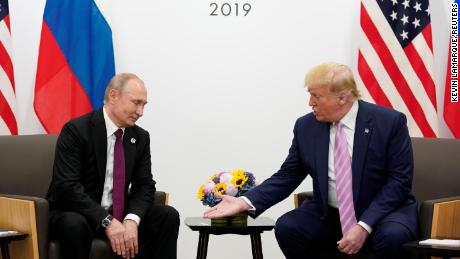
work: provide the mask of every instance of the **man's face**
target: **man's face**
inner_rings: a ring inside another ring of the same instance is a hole
[[[329,122],[335,122],[340,120],[340,111],[341,107],[339,103],[340,99],[339,99],[338,95],[334,94],[330,92],[328,86],[313,86],[308,88],[308,92],[310,93],[309,105],[312,107],[314,115],[318,121]]]
[[[143,114],[144,107],[147,102],[147,93],[144,85],[140,81],[133,79],[127,81],[125,86],[121,92],[112,88],[110,95],[111,108],[111,112],[114,118],[113,119],[116,125],[121,128],[134,126],[136,122]]]

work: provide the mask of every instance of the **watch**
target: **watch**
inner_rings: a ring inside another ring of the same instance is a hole
[[[107,228],[111,223],[113,219],[113,216],[109,214],[108,216],[104,218],[101,222],[101,226],[105,228]]]

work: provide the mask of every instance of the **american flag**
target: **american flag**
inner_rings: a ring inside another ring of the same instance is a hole
[[[406,114],[410,133],[411,136],[426,137],[438,137],[438,120],[435,88],[433,70],[433,51],[429,4],[429,0],[361,0],[361,18],[360,16],[361,34],[360,46],[358,56],[358,84],[363,94],[364,98],[379,104],[396,109]]]
[[[13,67],[11,57],[11,39],[8,0],[0,0],[0,135],[17,135],[18,132],[15,114],[15,89]]]

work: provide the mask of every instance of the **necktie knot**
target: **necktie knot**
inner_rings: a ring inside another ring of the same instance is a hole
[[[117,140],[121,139],[123,134],[123,130],[121,129],[119,129],[115,131],[114,135],[115,135]]]

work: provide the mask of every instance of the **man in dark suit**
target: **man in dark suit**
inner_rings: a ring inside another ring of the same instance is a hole
[[[58,239],[61,244],[62,258],[88,258],[93,237],[107,237],[110,241],[113,251],[124,258],[176,258],[179,221],[179,214],[173,207],[153,205],[153,200],[156,189],[151,172],[150,140],[148,132],[134,124],[143,114],[144,107],[147,102],[147,92],[142,80],[133,74],[126,73],[115,76],[110,82],[105,92],[104,107],[72,120],[65,124],[57,140],[53,176],[47,196],[50,206],[50,237]]]
[[[351,71],[347,66],[334,63],[325,63],[314,68],[307,74],[305,82],[310,95],[309,104],[314,111],[298,119],[294,128],[294,137],[288,156],[278,172],[240,198],[222,196],[223,202],[205,212],[205,217],[212,218],[230,215],[248,210],[256,217],[271,206],[288,197],[309,174],[312,178],[314,195],[314,200],[305,202],[295,209],[281,216],[276,222],[275,233],[280,247],[286,258],[318,258],[315,249],[317,242],[334,244],[341,253],[350,254],[358,253],[366,242],[371,247],[378,258],[397,258],[402,256],[401,244],[415,238],[417,231],[417,203],[410,193],[413,173],[413,159],[411,143],[404,115],[396,111],[358,100],[359,94]]]

